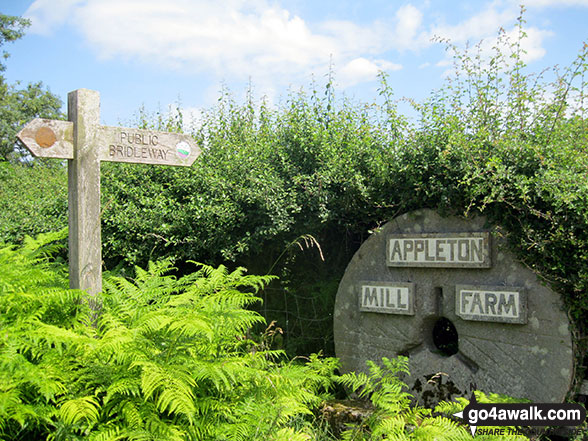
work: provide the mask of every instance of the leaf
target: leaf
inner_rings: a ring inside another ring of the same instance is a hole
[[[59,411],[60,416],[64,423],[71,425],[79,424],[83,420],[90,426],[98,421],[99,415],[100,405],[96,398],[91,396],[87,396],[69,400],[61,404]]]

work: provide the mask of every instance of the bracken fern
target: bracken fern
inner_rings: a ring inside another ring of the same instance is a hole
[[[50,262],[48,256],[54,251],[53,242],[64,237],[64,232],[26,241],[22,248],[0,247],[0,439],[91,440],[262,440],[309,439],[310,423],[293,426],[292,421],[313,413],[331,384],[336,361],[313,356],[307,363],[287,362],[280,351],[271,351],[247,337],[251,328],[265,320],[247,307],[260,300],[256,295],[274,276],[247,276],[243,267],[230,272],[224,265],[216,268],[200,264],[194,273],[180,278],[174,277],[170,260],[151,263],[147,269],[136,268],[134,280],[109,275],[104,279],[100,315],[94,318],[83,300],[83,292],[68,289],[65,269]]]
[[[382,440],[399,441],[415,440],[430,441],[465,441],[473,439],[466,427],[458,421],[452,419],[448,416],[460,411],[468,404],[467,400],[458,397],[458,402],[442,402],[434,411],[418,406],[411,406],[412,396],[406,391],[407,387],[399,377],[403,374],[408,374],[408,357],[399,357],[392,360],[383,357],[381,366],[368,360],[368,373],[350,373],[342,375],[337,381],[358,394],[360,398],[369,398],[374,409],[362,422],[352,425],[342,435],[342,439],[348,441],[378,441]],[[494,441],[528,439],[524,436],[514,435],[494,436],[479,436],[481,440]],[[493,395],[489,399],[480,393],[481,400],[514,400],[508,397]]]

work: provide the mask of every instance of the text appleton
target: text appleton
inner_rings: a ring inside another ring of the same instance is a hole
[[[483,263],[485,256],[484,238],[476,237],[468,237],[464,238],[396,238],[390,239],[389,250],[389,262],[394,263]]]

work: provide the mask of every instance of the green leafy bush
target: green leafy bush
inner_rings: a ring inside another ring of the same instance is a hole
[[[33,236],[42,233],[60,230],[67,226],[68,207],[67,194],[67,169],[57,162],[51,161],[37,162],[30,165],[19,163],[0,162],[0,199],[4,204],[4,208],[0,212],[0,242],[13,243],[22,243],[26,235]]]

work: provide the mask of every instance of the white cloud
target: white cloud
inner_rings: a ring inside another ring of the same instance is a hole
[[[442,39],[448,39],[453,43],[462,44],[474,40],[475,43],[492,35],[496,35],[497,30],[508,23],[512,23],[517,17],[519,13],[518,8],[510,6],[504,8],[498,9],[497,4],[492,3],[478,13],[459,23],[454,25],[448,25],[443,23],[435,25],[430,32],[431,37],[438,37]]]
[[[62,24],[56,17],[70,16],[69,23],[76,27],[88,44],[103,58],[139,59],[144,63],[189,71],[207,71],[220,76],[236,74],[262,76],[305,73],[309,69],[321,68],[328,65],[330,56],[346,58],[353,48],[347,49],[338,35],[313,32],[302,18],[291,14],[285,9],[275,4],[270,4],[263,0],[232,0],[220,2],[180,0],[161,1],[153,0],[62,0],[58,13],[52,13],[53,3],[48,0],[37,0],[27,12],[37,24],[36,32],[45,32]],[[368,41],[361,48],[369,46]]]
[[[31,20],[31,25],[30,32],[45,35],[51,34],[53,30],[65,23],[68,15],[78,4],[82,3],[83,0],[36,0],[28,9],[23,16]]]
[[[401,65],[389,62],[385,60],[373,60],[371,61],[363,57],[359,57],[352,60],[345,65],[337,74],[338,83],[344,87],[348,87],[363,82],[376,80],[379,71],[391,71],[403,69]]]
[[[341,52],[352,53],[355,57],[362,54],[376,54],[391,50],[398,51],[417,50],[430,45],[428,38],[423,29],[423,13],[410,3],[399,8],[393,17],[388,19],[384,18],[375,21],[364,27],[349,21],[324,21],[320,26],[320,30],[339,43]]]
[[[588,0],[533,0],[528,3],[527,7],[566,7],[575,6],[584,7],[588,7]]]
[[[521,48],[524,52],[522,56],[522,60],[527,63],[538,60],[544,57],[546,53],[546,51],[543,46],[544,39],[553,36],[553,32],[539,29],[535,27],[525,29],[527,36],[522,41]],[[514,41],[517,37],[518,29],[514,29],[506,34]]]
[[[47,33],[54,31],[66,23],[77,29],[82,39],[102,58],[134,62],[191,73],[199,71],[208,73],[217,78],[252,78],[255,84],[269,87],[296,82],[312,73],[325,73],[332,59],[338,81],[342,84],[351,85],[374,79],[379,70],[397,70],[403,67],[388,60],[407,51],[417,52],[430,46],[433,35],[451,39],[456,45],[471,40],[494,39],[498,28],[514,21],[519,9],[509,0],[494,0],[479,12],[455,24],[440,22],[428,25],[422,10],[411,4],[402,5],[389,17],[384,16],[370,23],[358,24],[348,20],[329,20],[311,24],[272,0],[227,0],[219,1],[195,0],[36,0],[25,14],[33,20],[32,32]],[[529,59],[537,59],[545,54],[541,44],[547,33],[533,27],[526,42]],[[551,0],[539,0],[546,4]]]
[[[60,0],[56,3],[50,0],[36,0],[27,13],[36,22],[34,32],[49,32],[64,24],[64,17],[69,17],[68,24],[76,27],[86,43],[95,50],[99,57],[106,59],[120,59],[189,72],[200,71],[210,73],[217,77],[252,76],[255,83],[286,83],[314,72],[326,72],[331,61],[344,68],[340,76],[348,84],[373,80],[378,70],[396,70],[399,66],[383,59],[382,54],[391,49],[410,49],[422,22],[422,13],[409,4],[399,9],[391,23],[378,22],[363,27],[350,21],[327,21],[316,24],[313,28],[303,19],[277,4],[262,0],[231,0],[220,2],[200,0]]]
[[[395,30],[395,46],[400,49],[416,49],[424,43],[427,44],[418,33],[422,25],[423,20],[423,16],[422,12],[412,5],[409,4],[402,7],[397,11],[396,16],[397,24]]]
[[[517,41],[519,32],[515,24],[520,12],[519,2],[494,0],[479,12],[463,21],[454,25],[438,24],[431,29],[431,36],[447,40],[463,49],[467,44],[475,54],[479,54],[482,64],[487,63],[495,53],[497,47],[502,54],[511,54],[509,44]],[[526,35],[521,41],[521,58],[526,64],[543,58],[546,53],[543,44],[545,39],[553,36],[553,32],[535,27],[524,27]],[[446,67],[452,64],[451,53],[447,53],[445,58],[435,64],[439,67]],[[451,70],[446,70],[442,76],[450,75]],[[502,37],[497,33],[501,29]],[[510,61],[506,55],[506,62]]]

